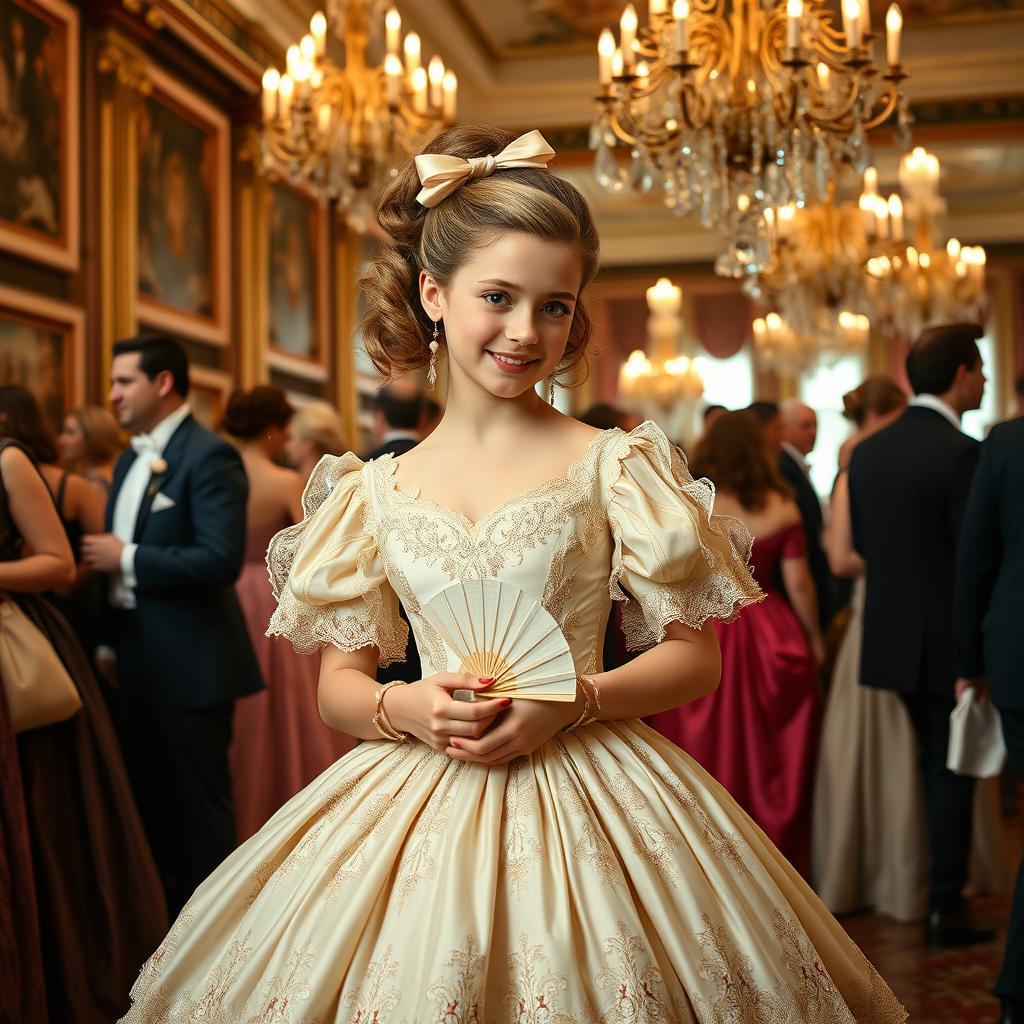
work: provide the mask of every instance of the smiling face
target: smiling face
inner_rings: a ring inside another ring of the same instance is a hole
[[[558,368],[566,348],[583,274],[582,263],[577,247],[570,243],[554,242],[514,231],[470,255],[444,290],[424,270],[420,277],[420,294],[425,309],[432,320],[442,320],[453,390],[468,386],[480,388],[499,398],[519,398]]]

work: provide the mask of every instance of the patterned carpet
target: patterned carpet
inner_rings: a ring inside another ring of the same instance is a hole
[[[925,946],[922,925],[905,925],[871,914],[852,915],[841,919],[844,926],[891,986],[908,1011],[911,1024],[997,1024],[1000,1001],[990,993],[1001,965],[1009,901],[1009,894],[1003,899],[975,900],[972,905],[975,916],[1000,927],[995,941],[981,946],[947,950],[930,949]],[[1008,793],[1007,808],[1013,814],[1006,820],[1011,856],[1019,858],[1024,847],[1024,790],[1018,785],[1016,797]]]

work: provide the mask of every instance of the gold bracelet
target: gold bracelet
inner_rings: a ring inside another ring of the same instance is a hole
[[[381,686],[376,697],[375,711],[372,721],[375,728],[384,739],[400,742],[405,741],[408,737],[408,733],[398,731],[391,723],[383,703],[384,696],[391,687],[405,684],[401,681],[394,681]]]
[[[599,692],[595,682],[590,676],[580,675],[577,679],[577,686],[582,691],[584,698],[584,708],[577,719],[563,731],[572,731],[595,720],[600,708]]]

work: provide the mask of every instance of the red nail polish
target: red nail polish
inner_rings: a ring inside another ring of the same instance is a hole
[[[511,704],[511,698],[505,698],[500,702],[501,706],[507,706]]]
[[[460,744],[457,740],[453,739],[451,741],[451,746],[452,746],[457,749],[462,749]]]
[[[494,677],[478,677],[478,681],[485,684],[494,683]]]

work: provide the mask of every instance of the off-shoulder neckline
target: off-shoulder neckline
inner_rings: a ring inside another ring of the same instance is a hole
[[[475,521],[456,509],[434,499],[421,497],[419,488],[405,490],[398,487],[396,475],[397,465],[395,456],[389,453],[370,461],[380,465],[386,474],[389,492],[401,501],[423,505],[457,521],[471,534],[477,533],[484,526],[504,513],[512,506],[573,484],[584,468],[596,461],[595,453],[605,450],[604,446],[621,437],[632,437],[649,424],[646,422],[628,433],[617,427],[595,433],[582,454],[570,462],[562,475],[546,479],[540,483],[508,497]]]

